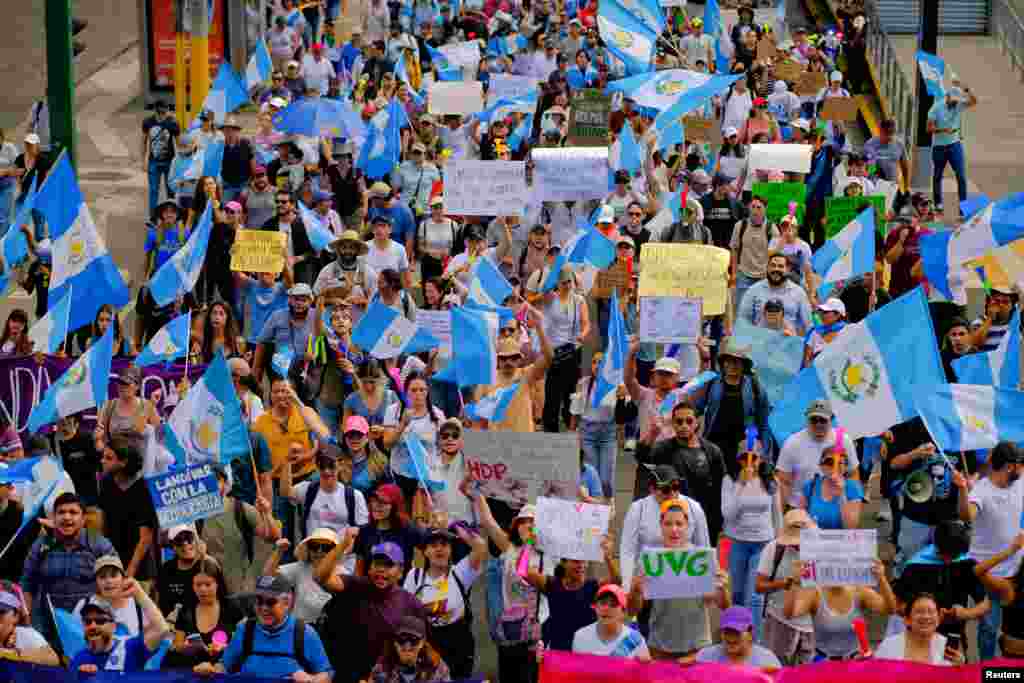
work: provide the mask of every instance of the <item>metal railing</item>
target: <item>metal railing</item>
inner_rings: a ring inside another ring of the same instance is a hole
[[[897,127],[907,141],[907,155],[912,155],[912,140],[916,126],[916,109],[915,82],[916,74],[907,75],[900,66],[895,50],[889,37],[882,24],[875,2],[866,0],[864,8],[867,19],[867,59],[873,69],[878,82],[880,101],[883,116],[895,120]]]
[[[992,0],[992,12],[991,25],[993,34],[1000,43],[1003,53],[1008,55],[1012,66],[1015,71],[1020,71],[1021,80],[1024,81],[1024,25],[1018,13],[1008,0]]]

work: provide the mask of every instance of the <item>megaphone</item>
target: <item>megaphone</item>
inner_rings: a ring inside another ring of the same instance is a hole
[[[934,483],[930,474],[924,470],[918,470],[907,477],[904,484],[904,493],[909,500],[915,503],[925,503],[931,500],[934,494]]]

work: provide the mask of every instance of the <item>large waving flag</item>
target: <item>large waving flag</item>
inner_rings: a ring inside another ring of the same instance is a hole
[[[223,352],[219,350],[197,383],[188,390],[164,425],[165,448],[175,457],[176,466],[190,466],[208,464],[225,464],[250,452],[248,429],[242,415],[241,408]]]
[[[38,189],[37,179],[34,179],[25,198],[19,207],[15,218],[11,223],[7,231],[0,240],[0,255],[3,259],[4,269],[6,271],[17,265],[29,256],[29,251],[27,239],[21,227],[31,222],[31,211],[35,206]]]
[[[16,484],[24,511],[20,526],[0,551],[0,556],[4,555],[21,532],[42,514],[49,515],[52,511],[54,500],[64,492],[74,492],[74,486],[72,481],[56,458],[48,456],[27,459],[13,466],[18,471],[6,480]]]
[[[417,478],[426,491],[440,491],[446,489],[446,483],[443,479],[437,480],[431,478],[432,470],[430,460],[421,438],[414,431],[408,430],[403,438],[409,457],[409,463],[412,467],[413,472],[403,472],[402,474],[411,478]]]
[[[52,613],[61,647],[61,654],[70,660],[87,647],[84,635],[84,629],[80,618],[76,618],[70,611],[53,607],[49,594],[46,598]]]
[[[191,180],[195,181],[204,176],[217,178],[221,176],[225,147],[224,139],[217,139],[212,141],[203,148],[199,148],[189,157],[180,159],[183,163],[175,163],[170,182],[171,186],[175,187],[182,182]]]
[[[945,97],[945,88],[944,84],[945,70],[945,61],[933,54],[918,50],[916,54],[916,58],[920,73],[925,83],[928,94],[935,98],[941,98]]]
[[[715,42],[716,73],[727,73],[729,60],[724,48],[726,37],[718,0],[707,0],[705,7],[703,19],[704,25],[704,32],[713,37]],[[785,11],[783,6],[781,11]]]
[[[971,354],[952,360],[952,366],[960,383],[966,384],[989,385],[1011,389],[1017,389],[1021,382],[1021,346],[1020,309],[1015,309],[1006,331],[995,350],[988,352]]]
[[[685,69],[669,69],[644,73],[610,82],[605,91],[611,93],[619,92],[635,101],[640,106],[661,111],[670,107],[682,95],[691,90],[723,77]]]
[[[785,397],[793,397],[775,407],[769,421],[776,438],[802,429],[805,421],[803,411],[810,402],[819,399],[829,400],[839,424],[846,428],[851,438],[877,435],[894,425],[918,416],[914,395],[923,389],[944,384],[946,380],[925,295],[919,287],[869,315],[860,323],[847,325],[815,359],[811,367],[803,369],[784,390]]]
[[[318,252],[327,249],[330,242],[334,240],[334,235],[329,227],[325,218],[315,211],[305,206],[303,202],[299,201],[298,206],[301,218],[313,249]]]
[[[70,331],[68,325],[70,314],[72,298],[72,293],[70,289],[61,299],[51,306],[47,313],[41,318],[29,329],[27,336],[33,343],[33,353],[53,354],[57,352],[66,339]]]
[[[737,344],[748,349],[759,381],[765,392],[770,404],[775,405],[783,400],[783,391],[801,369],[804,351],[803,337],[797,336],[789,336],[774,330],[750,324],[743,320],[736,320],[733,335]]]
[[[365,125],[347,102],[320,97],[301,99],[293,102],[276,114],[273,119],[274,128],[283,133],[313,137],[321,136],[354,138],[365,133]]]
[[[394,71],[396,78],[406,86],[415,105],[421,107],[426,103],[423,94],[413,87],[406,62],[404,49],[396,61]]]
[[[399,162],[401,151],[401,121],[406,118],[404,112],[400,112],[400,106],[393,97],[386,109],[378,113],[371,119],[367,137],[362,147],[357,163],[357,168],[363,171],[366,176],[372,179],[379,179],[390,173]]]
[[[255,50],[248,63],[245,75],[246,85],[247,89],[251,91],[255,87],[270,80],[272,74],[273,68],[272,60],[268,49],[264,40],[257,39]]]
[[[515,112],[526,114],[532,114],[536,112],[539,93],[538,89],[533,89],[525,94],[515,97],[507,97],[499,98],[494,104],[474,115],[482,122],[489,123],[495,119],[502,119]]]
[[[521,382],[517,382],[505,387],[499,387],[494,392],[474,403],[466,405],[465,410],[466,417],[471,420],[486,420],[490,422],[500,422],[504,420],[509,406],[521,386]]]
[[[385,359],[394,358],[402,354],[418,353],[437,347],[440,343],[429,331],[404,317],[401,313],[377,300],[372,302],[353,330],[351,341],[377,359]]]
[[[170,363],[188,353],[191,325],[191,310],[173,319],[157,331],[146,346],[134,361],[138,367],[145,367],[161,363]]]
[[[619,170],[626,170],[632,175],[642,168],[642,153],[632,129],[632,125],[624,125],[615,142],[609,149],[609,173]]]
[[[599,366],[593,392],[593,408],[601,405],[609,393],[615,391],[618,386],[624,382],[624,371],[629,345],[621,309],[618,302],[616,290],[613,290],[609,305],[610,313],[607,333],[608,341],[608,346]]]
[[[563,266],[573,263],[588,264],[600,270],[609,267],[615,260],[615,246],[613,242],[603,235],[594,227],[579,218],[577,225],[579,230],[566,244],[561,250],[556,259],[542,285],[541,291],[546,292],[552,290],[557,286],[558,276]]]
[[[524,142],[530,139],[532,135],[534,115],[532,113],[526,115],[518,125],[509,135],[507,139],[507,143],[510,149],[514,152],[519,150]]]
[[[597,23],[601,37],[613,55],[622,60],[628,74],[636,74],[652,71],[657,39],[663,27],[664,21],[663,15],[660,27],[650,26],[640,17],[626,9],[620,0],[599,0]],[[635,0],[628,0],[629,6],[637,6]]]
[[[736,81],[743,76],[738,75],[734,76],[717,76],[710,78],[707,82],[684,91],[674,103],[656,117],[654,125],[657,130],[666,129],[690,112],[702,105],[710,98],[726,89]]]
[[[227,61],[223,61],[203,103],[203,109],[213,111],[215,122],[219,125],[223,124],[227,114],[235,111],[250,100],[244,84],[238,75]]]
[[[469,285],[469,298],[482,305],[492,307],[501,306],[507,297],[513,293],[513,288],[507,279],[494,264],[490,258],[483,257],[477,258],[472,273],[472,278]]]
[[[76,298],[71,303],[70,329],[77,329],[92,322],[102,304],[110,304],[118,310],[129,302],[130,292],[98,232],[75,177],[73,168],[63,152],[43,183],[36,198],[36,208],[46,216],[51,238],[53,266],[48,296],[55,301],[63,297],[72,284]]]
[[[60,418],[102,405],[107,400],[111,362],[113,351],[113,325],[110,325],[101,339],[92,346],[49,387],[39,404],[33,409],[29,417],[27,429],[34,434],[43,426],[54,422]]]
[[[873,271],[875,258],[875,211],[870,207],[863,211],[852,221],[815,253],[812,259],[813,271],[822,277],[822,284],[818,289],[819,297],[824,300],[840,280],[845,280]]]
[[[660,121],[660,126],[654,126],[655,136],[654,145],[655,149],[663,152],[671,149],[678,145],[683,144],[685,136],[685,129],[681,119],[675,121],[663,120]]]
[[[966,451],[992,448],[1002,441],[1024,442],[1024,392],[1011,389],[982,385],[946,384],[918,392],[916,399],[916,406],[925,425],[938,447],[945,451]]]
[[[500,317],[495,313],[463,307],[455,307],[451,309],[452,321],[451,325],[452,339],[459,341],[452,347],[452,361],[441,371],[434,375],[434,379],[455,384],[461,387],[477,385],[491,385],[497,382],[497,352],[496,343]]]
[[[1006,245],[990,251],[984,255],[966,262],[965,267],[970,271],[983,272],[990,287],[1009,288],[1019,282],[1024,288],[1024,239],[1020,239]]]
[[[989,205],[957,230],[940,232],[920,237],[923,272],[929,283],[948,299],[961,304],[966,303],[966,294],[962,285],[965,275],[962,265],[987,253],[1024,237],[1024,192],[1009,195]]]
[[[426,43],[427,51],[431,59],[431,63],[436,72],[438,81],[444,82],[449,81],[461,81],[463,76],[461,68],[456,66],[452,66],[445,55],[439,50]]]
[[[212,228],[212,202],[208,204],[197,225],[184,245],[154,273],[147,285],[157,305],[164,306],[189,292],[195,287],[205,259]]]

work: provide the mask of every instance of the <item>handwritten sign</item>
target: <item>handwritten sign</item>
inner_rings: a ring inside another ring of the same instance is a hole
[[[773,223],[777,223],[781,218],[789,213],[789,202],[797,202],[796,216],[799,223],[803,222],[806,199],[806,184],[799,182],[759,182],[752,185],[752,194],[761,197],[766,200],[766,218]]]
[[[602,539],[608,532],[610,517],[610,506],[543,497],[537,498],[535,528],[539,548],[549,555],[561,558],[592,561],[599,561],[603,559],[601,544]]]
[[[202,465],[146,478],[146,483],[157,515],[159,526],[165,528],[180,524],[185,524],[216,515],[224,512],[224,502],[219,490],[216,476],[211,465]]]
[[[448,162],[444,167],[444,206],[447,213],[455,215],[523,215],[530,191],[526,181],[525,161],[481,161],[459,160]]]
[[[790,82],[798,82],[804,72],[802,66],[794,60],[787,58],[775,64],[774,69],[774,75],[778,79]]]
[[[578,436],[571,433],[538,433],[466,430],[464,434],[464,450],[467,470],[479,484],[483,495],[520,506],[534,501],[543,496],[575,500],[579,473],[579,449]]]
[[[809,173],[811,166],[811,159],[813,152],[813,146],[804,144],[752,144],[749,149],[749,167],[753,170],[774,170],[795,173]]]
[[[696,344],[701,334],[702,327],[701,300],[687,297],[640,297],[640,320],[639,333],[641,341],[669,344],[675,343],[686,344]]]
[[[639,296],[671,296],[703,299],[703,315],[719,315],[725,312],[728,282],[727,277],[730,255],[728,250],[712,246],[693,244],[669,244],[649,242],[642,247],[641,254],[642,268],[639,281]]]
[[[849,122],[857,120],[859,113],[859,99],[852,97],[847,98],[843,97],[829,97],[824,102],[821,114],[821,118],[826,120],[842,122]]]
[[[645,579],[645,597],[649,599],[700,597],[714,592],[717,558],[715,549],[706,547],[693,547],[685,549],[656,548],[644,550],[640,557],[641,568]]]
[[[875,585],[876,581],[871,569],[877,557],[877,529],[825,530],[813,528],[800,530],[800,558],[805,564],[801,582],[803,586]]]
[[[808,71],[800,74],[799,78],[796,82],[795,92],[799,95],[804,96],[815,96],[824,88],[828,85],[828,73],[824,72],[812,72]]]
[[[590,146],[601,147],[608,145],[609,118],[611,111],[611,97],[604,94],[598,89],[584,89],[574,96],[570,113],[568,132],[569,144],[575,146]]]
[[[537,89],[540,80],[532,77],[504,74],[491,74],[487,95],[487,107],[493,106],[500,98],[516,98],[524,96]]]
[[[542,201],[572,201],[603,198],[608,192],[608,147],[584,147],[538,148],[533,150],[532,159],[534,163],[533,186],[536,198]]]
[[[475,81],[470,82],[459,81],[455,82],[436,82],[431,84],[428,93],[430,114],[445,115],[449,114],[465,116],[480,111],[483,100],[482,89],[482,83]]]
[[[876,209],[876,225],[884,225],[879,219],[885,215],[885,206],[886,198],[883,194],[857,197],[838,197],[826,199],[826,234],[829,239],[836,235],[860,214],[865,204],[871,204]]]
[[[617,261],[611,266],[598,272],[596,276],[596,281],[591,291],[591,295],[596,299],[610,299],[613,290],[618,290],[621,301],[624,291],[630,287],[631,277],[627,263]]]
[[[437,49],[444,55],[451,67],[469,67],[474,68],[478,66],[480,61],[480,56],[479,41],[473,40],[447,45],[443,45]]]
[[[684,117],[683,122],[686,139],[695,142],[704,142],[716,144],[721,143],[721,131],[718,122],[712,119],[700,117]]]
[[[450,353],[451,345],[451,312],[447,310],[434,310],[418,309],[416,312],[416,318],[415,322],[430,332],[440,343],[440,348]]]
[[[687,3],[686,0],[659,0],[660,6],[665,7],[681,7],[685,8]]]
[[[230,267],[232,271],[280,273],[284,266],[284,251],[287,239],[287,234],[276,231],[254,230],[237,230],[234,242]]]

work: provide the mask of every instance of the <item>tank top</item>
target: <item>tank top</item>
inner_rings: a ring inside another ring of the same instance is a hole
[[[863,616],[854,595],[852,607],[846,614],[838,614],[828,606],[825,593],[818,587],[819,600],[817,609],[813,616],[813,620],[817,651],[829,657],[841,657],[846,658],[857,652],[859,647],[856,635],[852,625],[854,619]]]
[[[573,292],[570,297],[568,302],[564,302],[556,295],[550,304],[544,308],[546,331],[550,344],[553,349],[568,343],[575,343],[576,336],[580,333],[581,325],[580,318],[581,298]]]
[[[113,446],[132,446],[138,448],[141,452],[145,444],[145,429],[146,399],[137,399],[137,407],[133,414],[128,416],[120,415],[117,410],[117,398],[109,402],[109,407],[105,413],[105,428],[107,432],[107,441]]]

